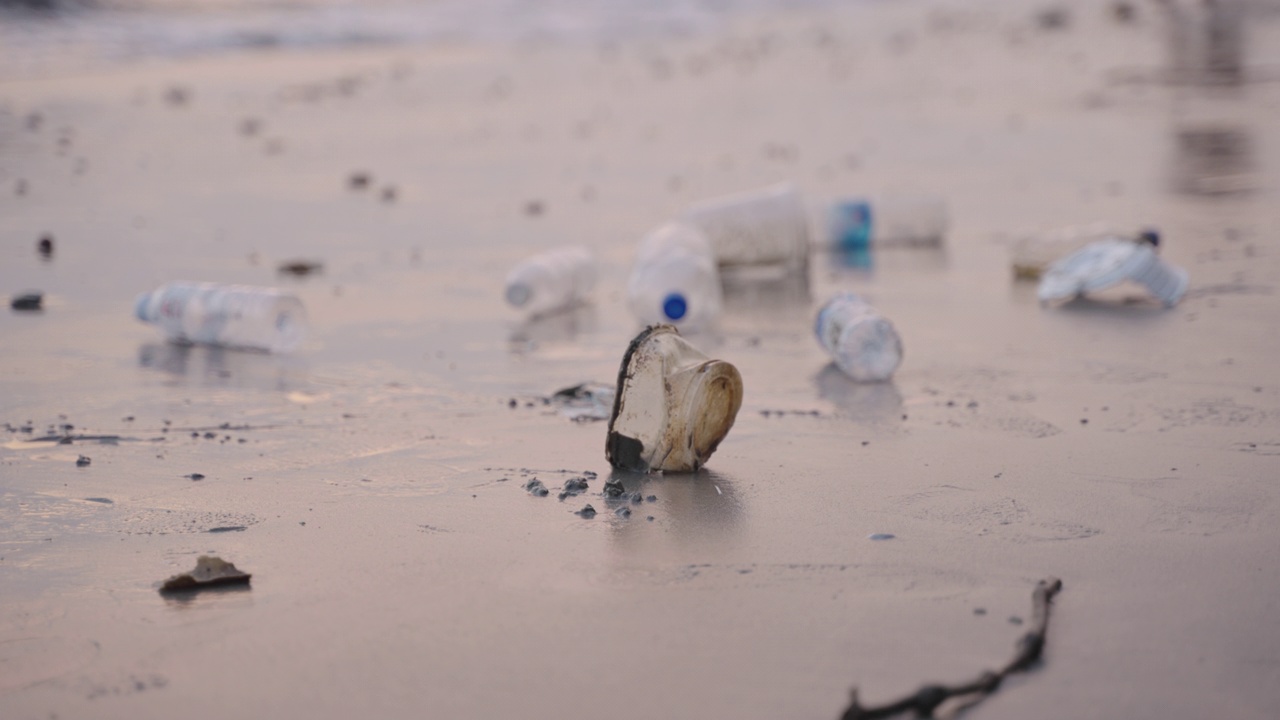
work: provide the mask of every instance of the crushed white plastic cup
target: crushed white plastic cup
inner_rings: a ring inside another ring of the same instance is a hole
[[[1167,307],[1174,307],[1184,294],[1188,285],[1188,273],[1183,269],[1165,262],[1157,255],[1156,244],[1146,239],[1135,241],[1116,238],[1111,238],[1093,243],[1051,265],[1042,277],[1038,290],[1038,297],[1043,304],[1066,301],[1081,295],[1105,289],[1125,281],[1133,281],[1143,286]]]
[[[683,339],[672,325],[655,325],[647,328],[632,340],[622,360],[606,444],[606,458],[615,468],[639,472],[694,472],[704,465],[730,430],[742,403],[743,383],[738,370],[728,362],[711,359]]]

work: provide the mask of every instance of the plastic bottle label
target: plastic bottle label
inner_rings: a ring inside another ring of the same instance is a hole
[[[842,202],[835,205],[831,212],[831,224],[832,240],[836,248],[844,250],[864,250],[870,248],[873,222],[873,215],[871,206],[868,202],[859,200]]]

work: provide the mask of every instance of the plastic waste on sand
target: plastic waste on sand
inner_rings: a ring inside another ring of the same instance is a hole
[[[287,352],[296,348],[304,338],[307,328],[305,307],[297,297],[275,288],[188,282],[173,282],[138,296],[135,303],[135,315],[139,320],[159,327],[172,342],[214,345],[236,348],[263,350],[273,352]]]
[[[948,222],[946,206],[941,198],[930,196],[891,196],[872,200],[854,199],[837,201],[831,204],[827,212],[828,245],[831,249],[844,251],[891,247],[940,247],[944,239]]]
[[[1188,285],[1188,275],[1185,270],[1167,263],[1160,258],[1157,251],[1159,237],[1153,233],[1146,233],[1138,241],[1112,238],[1095,242],[1051,265],[1045,273],[1038,287],[1038,297],[1043,304],[1066,301],[1087,293],[1102,290],[1125,281],[1133,281],[1143,286],[1167,307],[1174,307],[1184,294]]]
[[[806,209],[800,193],[790,182],[752,191],[709,199],[688,207],[680,221],[699,229],[710,242],[717,264],[723,267],[740,266],[781,266],[793,268],[807,268],[810,239]]]
[[[712,324],[721,312],[723,299],[720,278],[709,241],[699,230],[687,225],[672,222],[653,231],[639,242],[627,289],[629,307],[638,320],[647,324],[668,323],[689,329],[701,328]]]
[[[728,362],[711,359],[684,340],[672,325],[657,325],[644,329],[630,344],[622,359],[612,414],[609,423],[605,456],[615,468],[633,471],[693,472],[704,465],[730,430],[742,403],[743,383],[738,370]]]
[[[862,298],[852,293],[845,293],[830,300],[817,314],[815,325],[816,337],[842,371],[857,382],[871,382],[888,380],[900,365],[903,355],[902,342],[894,326]]]
[[[594,257],[587,248],[578,246],[566,246],[530,257],[511,270],[506,279],[505,288],[505,298],[510,305],[522,309],[535,316],[561,310],[583,302],[588,298],[596,283],[597,269]]]
[[[1142,235],[1138,232],[1123,232],[1106,223],[1097,222],[1026,233],[1016,237],[1010,248],[1010,262],[1015,279],[1026,280],[1038,280],[1054,262],[1073,253],[1094,242],[1111,238],[1136,239]]]

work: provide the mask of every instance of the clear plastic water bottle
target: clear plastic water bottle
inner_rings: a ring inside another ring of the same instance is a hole
[[[786,183],[757,190],[710,199],[688,207],[680,221],[701,231],[710,242],[717,264],[723,267],[754,266],[772,266],[786,268],[806,268],[810,242],[806,208],[801,195],[793,185]]]
[[[135,304],[135,315],[139,320],[158,326],[172,342],[212,345],[286,353],[296,348],[305,336],[307,325],[305,308],[298,297],[275,288],[187,282],[167,283],[152,292],[139,295]]]
[[[633,314],[645,324],[668,323],[684,328],[696,328],[708,326],[720,313],[723,300],[719,275],[710,242],[700,231],[687,225],[672,223],[654,230],[640,242],[628,285],[628,301]]]
[[[890,247],[940,247],[945,236],[948,223],[946,205],[941,198],[929,196],[880,197],[874,200],[862,199],[841,200],[831,204],[828,211],[828,243],[832,250],[850,251]]]
[[[861,382],[883,381],[889,379],[901,363],[903,352],[901,339],[891,322],[882,316],[863,299],[853,293],[846,293],[833,298],[818,313],[815,325],[816,338],[832,357],[836,365],[854,380]]]
[[[530,257],[511,270],[506,279],[505,298],[510,305],[526,310],[530,315],[537,316],[568,308],[587,300],[596,283],[597,271],[595,258],[587,248],[579,246],[566,246]]]

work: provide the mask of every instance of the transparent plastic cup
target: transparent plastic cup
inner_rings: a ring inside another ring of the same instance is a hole
[[[630,343],[621,363],[606,444],[606,457],[614,467],[635,472],[694,472],[705,464],[732,427],[743,400],[743,382],[738,370],[730,363],[710,358],[685,340],[673,325],[655,325],[645,329]]]
[[[698,229],[709,239],[717,265],[728,268],[736,267],[767,266],[795,269],[807,267],[809,248],[809,232],[806,209],[801,195],[793,185],[786,183],[757,190],[714,198],[690,206],[681,217],[681,221]]]

